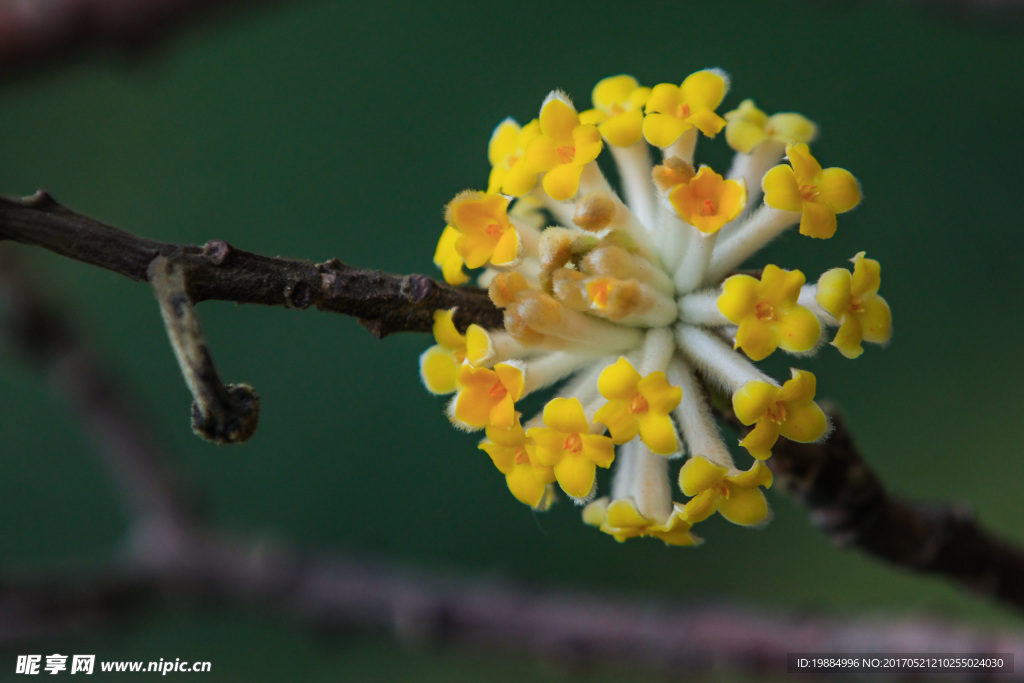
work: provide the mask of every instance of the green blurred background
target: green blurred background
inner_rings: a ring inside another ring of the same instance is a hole
[[[750,96],[766,111],[798,110],[819,123],[818,159],[855,172],[866,197],[827,243],[786,236],[763,253],[762,260],[802,269],[812,278],[863,250],[883,263],[883,290],[896,316],[893,344],[848,362],[831,349],[800,365],[817,373],[821,397],[839,402],[864,453],[895,491],[917,499],[968,501],[989,527],[1023,544],[1021,495],[1010,483],[1024,478],[1016,425],[1024,411],[1020,349],[1024,312],[1019,305],[1021,111],[1024,55],[1020,26],[960,20],[910,4],[728,1],[575,5],[522,1],[513,5],[305,2],[204,23],[135,61],[104,54],[4,80],[0,106],[0,192],[25,195],[41,187],[82,213],[156,240],[199,243],[216,238],[255,252],[351,263],[396,272],[434,272],[431,260],[446,203],[458,190],[487,183],[486,141],[504,116],[529,120],[550,88],[565,88],[583,108],[597,79],[626,71],[649,83],[678,81],[699,67],[720,66],[734,77],[724,111]],[[454,431],[417,377],[417,355],[431,342],[424,336],[395,336],[379,342],[343,316],[209,302],[198,309],[224,379],[252,383],[264,400],[256,438],[242,447],[216,447],[191,436],[188,400],[149,289],[109,273],[24,248],[20,250],[71,312],[140,406],[158,438],[206,492],[215,521],[246,531],[288,538],[306,547],[347,549],[420,566],[675,601],[699,600],[831,614],[932,615],[982,625],[1013,625],[1013,616],[935,580],[914,576],[831,546],[790,499],[770,493],[776,520],[761,532],[709,521],[700,550],[669,549],[654,541],[616,542],[582,525],[570,504],[537,516],[515,501],[473,437]],[[211,660],[215,679],[341,677],[363,680],[562,678],[567,672],[516,662],[457,651],[409,651],[380,638],[320,638],[272,616],[186,608],[131,621],[64,647],[103,658]],[[121,508],[79,427],[36,376],[8,354],[0,375],[0,438],[5,456],[0,483],[0,563],[20,571],[64,567],[105,556],[116,548],[126,527]],[[721,167],[727,158],[723,140],[700,146],[697,158]],[[781,377],[787,358],[769,366]]]

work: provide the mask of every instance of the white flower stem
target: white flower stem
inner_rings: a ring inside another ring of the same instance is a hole
[[[680,321],[690,324],[715,327],[729,325],[730,321],[719,311],[717,304],[720,293],[717,289],[708,289],[688,294],[680,299],[679,303]]]
[[[543,189],[539,182],[531,192],[533,197],[537,199],[543,207],[549,211],[560,225],[565,226],[573,226],[573,216],[575,212],[575,202],[562,202],[552,199]]]
[[[784,211],[763,205],[728,238],[719,242],[712,257],[710,265],[705,278],[705,282],[717,282],[730,272],[742,264],[746,259],[788,228],[800,221],[800,212]]]
[[[655,201],[654,188],[651,180],[652,162],[648,145],[642,138],[632,145],[624,147],[607,144],[618,167],[626,203],[640,222],[649,230],[653,223],[655,212]]]
[[[671,330],[666,327],[651,328],[645,336],[641,353],[640,365],[637,369],[642,376],[658,371],[666,371],[675,350],[675,344]]]
[[[513,305],[516,313],[532,328],[540,333],[577,342],[598,352],[615,353],[637,346],[641,341],[643,334],[640,330],[626,327],[592,317],[568,308],[551,298],[544,295],[534,296],[521,296]]]
[[[571,375],[582,367],[593,363],[594,358],[588,355],[559,351],[550,353],[528,361],[526,365],[523,395],[548,387]]]
[[[801,290],[798,300],[799,304],[807,308],[818,317],[823,326],[832,327],[836,327],[840,325],[839,321],[824,309],[818,303],[816,299],[817,285],[804,285]]]
[[[635,439],[635,455],[629,478],[628,495],[632,496],[639,513],[649,519],[664,523],[672,513],[672,492],[668,472],[668,458],[653,453],[639,439]]]
[[[629,495],[632,479],[632,473],[636,458],[636,446],[639,441],[634,439],[618,447],[615,462],[615,469],[613,474],[610,495],[611,500],[622,499]]]
[[[689,242],[689,246],[675,272],[674,280],[678,294],[685,294],[699,287],[705,279],[713,255],[713,251],[718,237],[717,233],[705,234],[690,226],[692,234]]]
[[[667,198],[663,198],[657,202],[657,233],[655,237],[661,260],[668,272],[674,272],[678,269],[690,247],[690,242],[695,239],[693,227],[678,216],[673,206],[668,202]]]
[[[698,134],[698,129],[694,127],[685,131],[668,147],[664,149],[664,158],[676,157],[692,165],[693,161]]]
[[[715,464],[731,470],[735,469],[735,464],[723,440],[713,416],[703,389],[697,381],[690,367],[678,354],[669,367],[668,379],[672,385],[682,387],[684,397],[674,412],[692,458],[702,456]]]
[[[681,352],[689,364],[709,380],[719,386],[730,396],[737,390],[749,381],[758,380],[778,386],[774,380],[760,371],[752,364],[715,335],[699,327],[686,324],[676,325],[676,338]]]

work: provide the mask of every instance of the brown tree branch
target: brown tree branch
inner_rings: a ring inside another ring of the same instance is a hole
[[[905,500],[888,491],[878,475],[862,457],[835,406],[825,406],[834,428],[827,439],[819,443],[801,444],[780,438],[767,462],[777,479],[779,486],[807,508],[815,525],[838,546],[857,549],[872,557],[909,570],[941,576],[986,598],[1024,610],[1024,550],[982,528],[964,505],[924,504]],[[741,432],[748,431],[730,411],[720,415]]]
[[[374,270],[354,268],[335,259],[315,265],[312,261],[263,256],[241,250],[217,239],[202,246],[155,242],[117,229],[67,209],[43,191],[27,198],[0,197],[0,239],[38,246],[58,254],[118,273],[136,281],[150,281],[150,266],[159,255],[182,270],[187,295],[192,304],[211,299],[303,309],[311,307],[352,316],[379,338],[401,331],[428,332],[432,328],[434,310],[458,307],[454,322],[462,329],[475,322],[491,329],[502,327],[502,315],[481,288],[447,286],[420,274],[397,276]]]

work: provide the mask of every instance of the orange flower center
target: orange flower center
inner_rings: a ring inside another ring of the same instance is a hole
[[[488,393],[489,396],[495,399],[500,399],[505,397],[507,393],[507,390],[501,382],[500,380],[495,382],[489,390]]]
[[[725,480],[723,480],[716,486],[713,489],[718,496],[725,499],[729,499],[730,495],[730,488]]]
[[[624,113],[625,111],[624,107],[618,103],[613,103],[609,108],[609,112],[610,116],[615,116]]]
[[[688,118],[691,114],[691,108],[686,102],[680,104],[677,108],[676,113],[676,117],[682,119]]]
[[[776,402],[769,407],[766,414],[769,420],[774,423],[780,425],[787,420],[787,415],[785,405],[781,402]]]
[[[582,439],[578,433],[571,433],[566,438],[563,444],[563,450],[575,453],[579,453],[582,449]]]
[[[851,312],[857,313],[861,313],[865,310],[864,303],[860,296],[854,295],[850,298],[849,308]]]
[[[713,200],[709,199],[705,199],[698,209],[699,214],[703,217],[714,216],[717,212],[717,208]]]
[[[808,184],[801,184],[799,187],[799,191],[802,198],[807,201],[813,201],[818,196],[819,192],[816,185]]]
[[[775,312],[773,306],[769,303],[765,301],[760,301],[755,306],[755,315],[760,321],[770,322],[776,320]]]
[[[636,393],[632,398],[629,408],[630,412],[634,414],[649,411],[649,404],[645,397],[639,393]]]
[[[500,224],[496,223],[491,223],[486,226],[485,231],[487,235],[496,240],[500,238],[503,232],[503,228]]]
[[[567,164],[573,162],[575,158],[576,151],[574,146],[570,146],[560,146],[556,148],[556,154],[561,164]]]
[[[530,461],[525,449],[521,447],[516,449],[514,456],[514,463],[518,465],[524,465],[529,464]]]

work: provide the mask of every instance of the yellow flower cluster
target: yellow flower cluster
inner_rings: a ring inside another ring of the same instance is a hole
[[[486,191],[466,190],[450,201],[434,259],[449,284],[468,283],[471,269],[504,315],[503,329],[455,328],[452,310],[435,312],[435,344],[420,357],[421,377],[431,393],[454,394],[447,411],[454,426],[486,432],[481,444],[519,502],[545,510],[560,491],[584,507],[583,520],[620,540],[652,536],[672,545],[697,545],[692,527],[715,513],[738,525],[762,525],[770,515],[764,492],[773,477],[765,463],[780,436],[801,443],[825,438],[829,421],[815,402],[815,375],[798,369],[782,384],[752,365],[778,350],[805,356],[820,348],[826,329],[838,328],[831,343],[848,359],[863,354],[862,342],[886,343],[892,334],[888,303],[878,295],[881,267],[862,252],[853,257],[854,269],[834,268],[810,286],[802,272],[767,264],[755,275],[734,273],[755,252],[792,226],[808,237],[827,238],[836,232],[837,217],[860,202],[858,181],[844,168],[822,168],[808,147],[818,133],[815,125],[798,113],[765,114],[749,98],[722,116],[717,111],[729,90],[729,79],[718,69],[693,72],[680,83],[644,87],[627,74],[604,79],[592,90],[593,109],[578,112],[567,95],[555,90],[542,103],[537,118],[522,126],[510,118],[497,125],[487,150],[492,169]],[[746,471],[737,467],[712,415],[710,393],[728,396],[738,419],[751,428],[739,443],[754,459]],[[722,133],[736,154],[726,174],[693,165],[697,140]],[[553,394],[540,414],[524,421],[519,406],[524,396],[547,389]],[[601,169],[604,151],[616,168],[622,195],[612,188]],[[613,467],[610,488],[598,499],[599,470]]]

